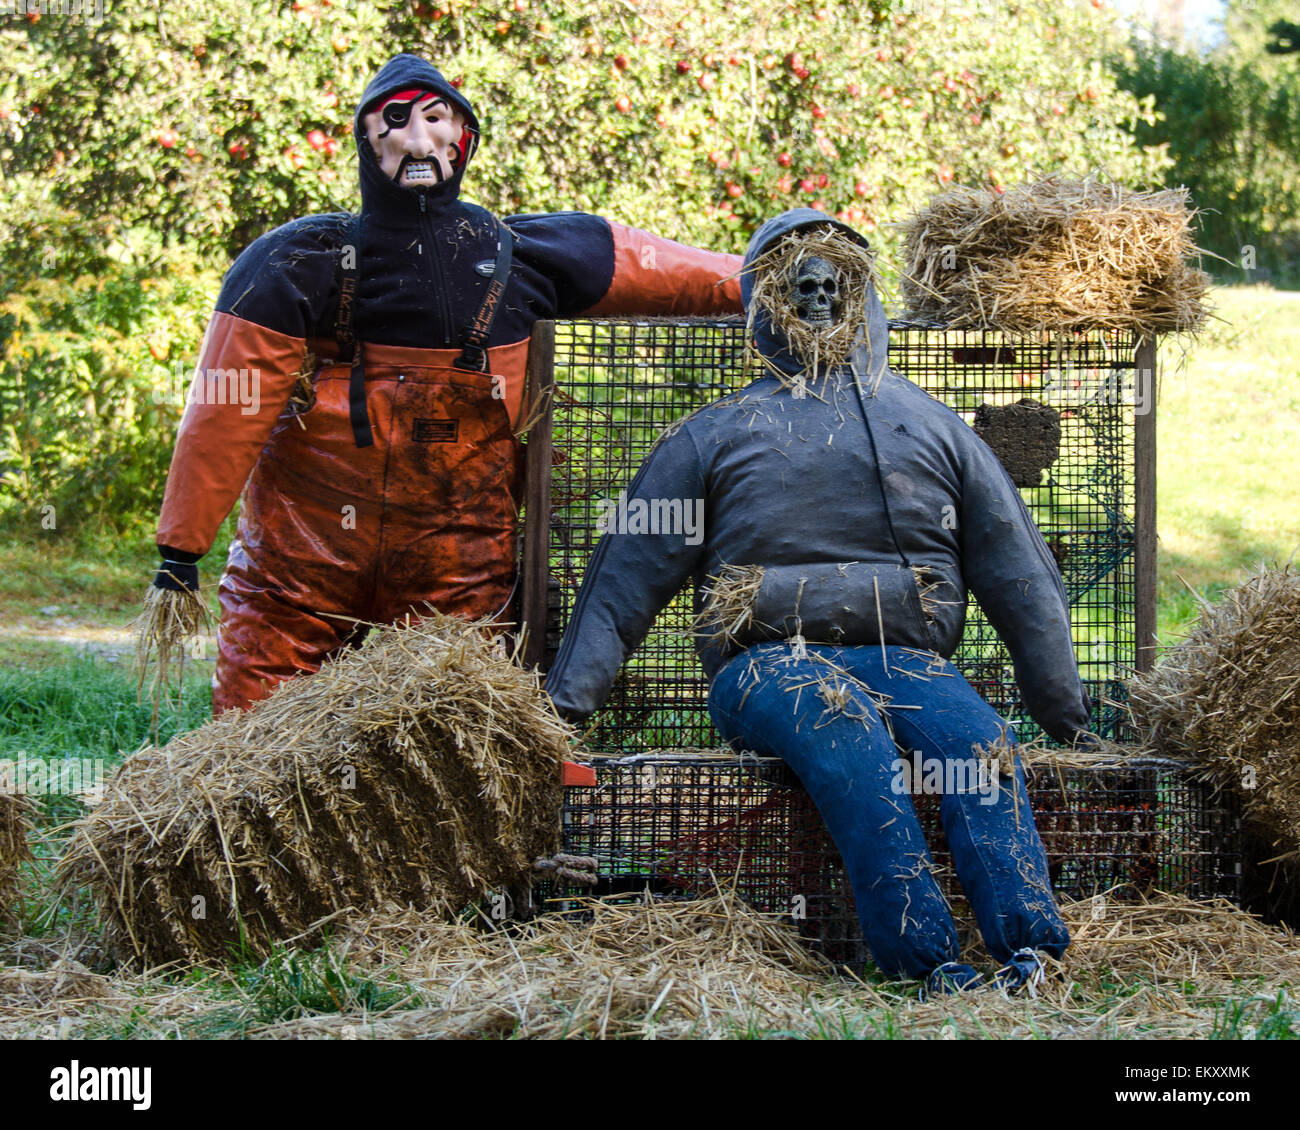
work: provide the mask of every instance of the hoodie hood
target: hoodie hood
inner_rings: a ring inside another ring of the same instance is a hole
[[[437,92],[465,115],[469,126],[478,134],[479,122],[471,104],[439,71],[423,59],[410,54],[399,54],[386,63],[365,89],[354,120],[354,136],[358,152],[363,211],[377,209],[419,211],[423,196],[426,209],[444,207],[458,198],[462,179],[469,160],[464,161],[445,182],[426,187],[402,187],[384,174],[375,153],[368,140],[363,118],[389,95],[411,88],[421,88]]]
[[[796,208],[768,220],[757,229],[749,242],[740,279],[743,302],[748,315],[754,286],[752,264],[787,235],[804,229],[828,227],[841,231],[869,250],[869,241],[848,225],[812,208]],[[888,321],[875,289],[872,285],[868,291],[863,317],[862,341],[853,354],[851,364],[864,380],[873,383],[887,366],[888,348]],[[754,318],[755,345],[763,356],[784,373],[794,376],[804,373],[808,366],[789,349],[785,335],[774,329],[765,313],[758,311]]]

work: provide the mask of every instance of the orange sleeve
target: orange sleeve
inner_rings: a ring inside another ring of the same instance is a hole
[[[248,477],[290,395],[304,355],[305,341],[274,331],[227,313],[217,312],[207,328],[174,447],[156,539],[158,544],[202,555],[209,550],[221,524],[236,503]]]
[[[733,314],[743,312],[739,279],[743,256],[706,251],[610,221],[614,244],[614,272],[609,290],[595,306],[584,312],[584,316],[631,315],[714,315]]]

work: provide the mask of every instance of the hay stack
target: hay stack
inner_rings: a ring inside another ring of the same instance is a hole
[[[1187,261],[1199,252],[1192,237],[1193,212],[1185,188],[1140,193],[1091,177],[1079,181],[1053,176],[997,194],[994,190],[958,187],[935,196],[925,208],[903,224],[905,267],[900,290],[911,317],[956,328],[995,329],[1017,334],[1093,329],[1111,329],[1143,333],[1196,332],[1208,314],[1203,300],[1211,278]]]
[[[1214,604],[1203,604],[1199,620],[1185,641],[1167,651],[1153,670],[1128,682],[1132,709],[1150,747],[1165,755],[1192,761],[1207,778],[1240,797],[1247,834],[1260,841],[1255,860],[1278,869],[1269,876],[1270,906],[1260,908],[1294,922],[1300,902],[1300,576],[1289,566],[1280,569],[1264,567]]]
[[[317,675],[291,680],[246,712],[232,711],[160,748],[148,748],[130,757],[107,785],[104,800],[79,825],[59,869],[63,888],[88,887],[98,903],[116,954],[145,961],[225,959],[240,942],[245,953],[264,956],[275,942],[307,934],[320,920],[351,907],[364,909],[388,903],[455,910],[488,892],[524,882],[534,859],[558,848],[561,772],[568,732],[538,688],[536,676],[498,657],[482,628],[436,614],[414,627],[378,630],[364,645],[327,663]]]
[[[29,797],[7,791],[10,786],[0,778],[0,924],[10,921],[14,916],[19,890],[20,866],[32,858],[27,838],[32,830],[31,818],[34,806]]]

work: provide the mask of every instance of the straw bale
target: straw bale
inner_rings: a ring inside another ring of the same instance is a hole
[[[0,779],[0,923],[10,920],[14,915],[18,898],[21,865],[32,858],[28,838],[32,830],[32,817],[34,805],[30,798],[7,790],[6,782]]]
[[[1208,315],[1204,300],[1211,278],[1189,261],[1200,252],[1191,236],[1194,217],[1185,188],[1140,193],[1092,175],[1083,179],[1049,176],[999,193],[987,188],[956,187],[933,197],[927,206],[899,226],[904,234],[903,299],[911,317],[956,328],[994,329],[1016,334],[1105,329],[1143,333],[1196,332]]]
[[[89,889],[106,924],[106,940],[121,957],[150,962],[222,960],[237,946],[247,955],[265,955],[275,941],[310,936],[322,922],[346,910],[390,903],[451,911],[490,892],[524,883],[534,860],[559,848],[560,763],[568,754],[568,731],[538,687],[537,677],[502,658],[484,627],[434,613],[412,627],[378,629],[362,646],[328,661],[318,674],[290,680],[248,711],[230,711],[161,748],[149,747],[129,757],[106,786],[104,800],[78,825],[59,869],[62,887]]]
[[[1281,568],[1261,567],[1241,585],[1225,592],[1215,604],[1203,602],[1198,620],[1185,640],[1167,650],[1151,671],[1128,681],[1132,711],[1151,749],[1193,763],[1205,778],[1239,796],[1247,830],[1259,844],[1255,861],[1281,863],[1284,871],[1269,881],[1278,899],[1300,905],[1300,577],[1290,565]]]

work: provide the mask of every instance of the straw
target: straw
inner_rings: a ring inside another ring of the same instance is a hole
[[[704,604],[692,623],[692,633],[717,645],[734,649],[744,639],[749,638],[749,630],[756,626],[753,613],[764,575],[763,566],[725,564],[706,579]]]
[[[32,817],[36,808],[30,797],[10,791],[15,784],[0,773],[0,922],[15,919],[20,887],[20,872],[22,865],[32,859],[28,838],[32,831]]]
[[[752,346],[756,317],[762,311],[777,335],[785,336],[790,352],[805,364],[804,378],[808,380],[846,364],[861,339],[860,332],[865,321],[867,301],[878,280],[874,257],[870,250],[843,232],[832,228],[792,232],[745,268],[754,276],[748,312],[747,334]],[[841,316],[829,327],[813,326],[800,318],[792,300],[791,284],[801,264],[813,257],[824,259],[838,272],[838,289],[842,301]],[[794,385],[794,379],[765,358],[760,358],[769,371],[786,385]]]

